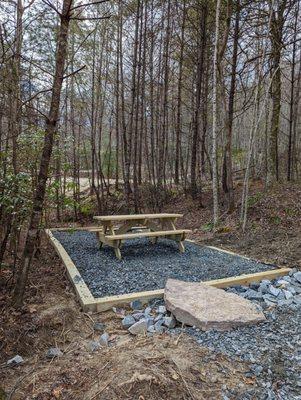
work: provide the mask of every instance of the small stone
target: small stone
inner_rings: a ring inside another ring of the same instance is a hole
[[[256,365],[253,369],[254,374],[255,376],[259,376],[262,372],[263,371],[263,367],[260,365]]]
[[[278,296],[281,291],[279,291],[281,290],[277,288],[272,285],[269,287],[269,290],[270,294],[271,294],[276,297]]]
[[[99,341],[100,346],[108,346],[109,338],[109,334],[105,332],[106,333],[104,333],[100,336]]]
[[[291,283],[292,279],[290,276],[283,276],[283,278],[282,279],[290,283]],[[295,278],[295,275],[294,276]]]
[[[259,289],[260,285],[259,283],[253,282],[250,284],[250,289],[257,290]]]
[[[290,283],[282,279],[281,279],[277,281],[276,286],[280,287],[279,286],[286,288],[284,287],[287,287],[289,284]]]
[[[136,300],[130,303],[130,307],[134,310],[140,310],[142,307],[142,302],[140,300]]]
[[[147,325],[148,327],[154,324],[154,318],[152,317],[146,317],[145,319],[147,323]]]
[[[166,312],[166,307],[163,305],[162,305],[158,307],[158,313],[161,314],[165,314]]]
[[[147,332],[151,333],[155,333],[156,331],[155,326],[154,325],[150,325],[147,329]]]
[[[175,328],[176,324],[176,320],[173,315],[169,317],[164,317],[164,319],[163,323],[168,329],[172,329]]]
[[[301,283],[301,271],[297,271],[299,272],[294,273],[293,277],[300,283]]]
[[[244,297],[250,300],[262,300],[262,293],[256,291],[251,289],[248,290],[248,291],[244,293]]]
[[[276,305],[276,303],[271,301],[267,299],[264,300],[267,306],[271,307],[275,307]]]
[[[164,321],[163,319],[158,321],[154,324],[155,331],[158,333],[163,333],[164,331],[163,323]]]
[[[259,288],[258,291],[264,294],[269,293],[269,289],[271,282],[269,280],[265,279],[264,280],[260,282]]]
[[[296,291],[294,287],[293,286],[289,286],[288,285],[287,290],[293,294],[294,296],[296,293]]]
[[[286,301],[287,300],[291,299],[293,296],[293,295],[290,291],[286,290],[283,290]]]
[[[296,286],[294,287],[296,294],[301,294],[301,287]]]
[[[148,327],[147,326],[147,321],[144,319],[142,319],[140,320],[134,324],[128,329],[131,334],[135,335],[142,334],[146,332]]]
[[[163,314],[159,314],[154,318],[154,322],[156,322],[163,318],[165,316]]]
[[[133,318],[137,321],[145,316],[143,312],[139,312],[132,314]]]
[[[245,286],[237,285],[233,285],[231,289],[232,289],[236,292],[238,293],[242,293],[248,290],[249,288]]]
[[[298,305],[301,305],[301,295],[298,295],[294,297],[293,302]]]
[[[291,299],[287,299],[278,301],[278,306],[280,307],[284,306],[288,306],[292,304],[293,300],[292,297]]]
[[[150,307],[146,307],[144,312],[145,316],[149,316],[151,314],[152,308]]]
[[[267,301],[275,303],[277,303],[277,299],[275,298],[276,297],[270,294],[264,294],[263,297],[264,300]]]
[[[90,341],[88,345],[89,349],[93,352],[94,352],[100,348],[100,346],[99,342],[95,341]]]
[[[46,355],[47,358],[52,358],[59,357],[63,355],[62,351],[60,349],[56,347],[52,347],[48,349]]]
[[[100,331],[100,332],[104,331],[105,327],[105,324],[104,324],[100,322],[95,322],[93,326],[93,329],[96,331]]]
[[[24,359],[19,355],[17,355],[7,361],[7,365],[18,365],[23,363],[24,361]]]
[[[129,315],[125,317],[124,317],[122,321],[122,323],[123,327],[127,329],[131,326],[136,322],[136,320],[133,315]]]

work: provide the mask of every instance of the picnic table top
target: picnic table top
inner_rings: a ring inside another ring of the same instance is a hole
[[[159,214],[140,214],[120,215],[115,215],[107,216],[109,215],[103,216],[94,216],[94,219],[101,221],[122,221],[131,220],[152,219],[159,219],[178,218],[183,217],[183,214],[162,213],[157,213]]]

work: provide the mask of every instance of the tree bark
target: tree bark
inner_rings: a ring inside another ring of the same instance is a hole
[[[213,77],[212,100],[212,106],[213,110],[212,117],[212,181],[213,203],[213,222],[215,228],[218,223],[219,218],[218,195],[218,181],[217,154],[217,97],[218,57],[219,31],[219,22],[220,8],[221,0],[216,0],[215,31],[214,52],[213,67]]]
[[[62,11],[60,17],[60,24],[56,54],[56,59],[55,72],[52,90],[51,101],[49,112],[45,122],[45,132],[43,148],[40,164],[39,174],[33,201],[33,207],[30,220],[20,267],[18,273],[15,287],[13,295],[13,304],[16,308],[22,306],[23,302],[24,294],[32,259],[34,255],[37,236],[41,219],[48,175],[49,166],[53,147],[54,137],[59,116],[59,109],[61,92],[67,51],[68,37],[70,21],[70,11],[73,0],[64,0]]]

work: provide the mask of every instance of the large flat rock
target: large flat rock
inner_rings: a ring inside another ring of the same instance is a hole
[[[194,283],[181,281],[173,279],[168,279],[165,287],[164,296],[166,308],[175,316],[178,321],[190,326],[195,326],[205,331],[210,329],[214,329],[222,331],[245,325],[254,324],[265,320],[264,314],[256,308],[254,304],[247,300],[233,293],[228,293],[223,290],[201,283]]]

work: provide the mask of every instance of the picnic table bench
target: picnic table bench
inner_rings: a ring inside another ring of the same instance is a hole
[[[114,248],[116,257],[121,260],[121,254],[120,249],[124,240],[147,237],[155,244],[160,236],[178,242],[180,252],[185,252],[184,242],[186,235],[191,230],[183,229],[178,229],[174,226],[177,219],[183,216],[182,214],[176,214],[160,213],[158,214],[138,214],[124,215],[102,216],[95,216],[94,219],[100,223],[100,226],[89,230],[97,234],[101,248],[105,244]],[[116,227],[116,223],[120,223],[120,226]]]

